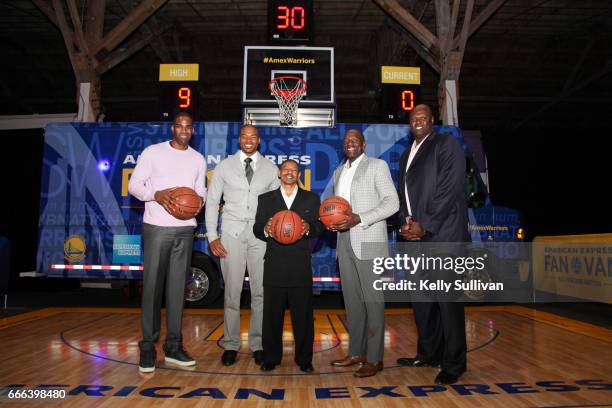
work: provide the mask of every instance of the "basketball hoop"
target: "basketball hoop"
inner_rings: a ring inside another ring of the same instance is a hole
[[[278,103],[279,107],[280,124],[286,126],[297,126],[297,115],[299,102],[306,93],[307,86],[306,82],[301,78],[293,76],[280,76],[271,80],[269,84],[270,90]]]

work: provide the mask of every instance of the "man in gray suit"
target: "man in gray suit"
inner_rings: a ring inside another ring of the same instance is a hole
[[[331,225],[332,230],[338,231],[337,251],[350,339],[348,357],[330,362],[332,366],[343,367],[361,364],[360,368],[353,374],[357,377],[370,377],[383,369],[384,331],[384,300],[382,292],[374,290],[373,258],[388,256],[388,241],[386,219],[398,211],[399,201],[387,163],[382,160],[366,156],[364,152],[366,144],[363,134],[359,130],[351,129],[344,134],[344,150],[347,160],[334,171],[334,194],[344,198],[351,203],[352,212],[346,220]]]
[[[239,138],[240,151],[220,162],[214,170],[208,193],[208,199],[205,214],[207,235],[212,253],[220,258],[225,288],[224,295],[224,352],[221,359],[222,363],[228,366],[234,364],[240,344],[240,298],[246,269],[248,269],[251,298],[251,317],[249,329],[249,345],[257,364],[263,363],[262,339],[263,289],[263,268],[266,243],[254,237],[253,230],[259,195],[279,187],[278,167],[257,151],[260,139],[257,128],[248,125],[241,128]],[[222,195],[224,200],[221,228],[221,236],[218,235],[218,225],[219,205]]]

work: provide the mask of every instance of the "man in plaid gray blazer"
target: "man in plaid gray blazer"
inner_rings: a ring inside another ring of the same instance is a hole
[[[340,196],[351,202],[352,212],[346,220],[331,225],[330,229],[338,231],[337,252],[350,339],[348,357],[330,362],[332,366],[343,367],[361,364],[360,368],[353,374],[357,377],[370,377],[383,369],[384,331],[384,298],[382,292],[374,290],[373,258],[388,256],[388,241],[386,219],[399,210],[399,200],[387,163],[380,159],[369,157],[364,154],[366,143],[363,135],[359,130],[351,129],[344,134],[344,150],[347,160],[334,171],[334,194]]]

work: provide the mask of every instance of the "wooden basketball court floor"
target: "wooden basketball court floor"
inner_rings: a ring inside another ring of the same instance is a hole
[[[236,365],[226,367],[221,364],[223,325],[222,310],[186,310],[183,322],[184,344],[197,361],[196,368],[190,369],[164,364],[160,343],[158,350],[157,370],[149,375],[138,372],[139,309],[95,308],[49,308],[0,319],[0,406],[25,406],[48,405],[66,407],[99,406],[139,407],[145,406],[309,406],[546,407],[577,407],[612,406],[612,330],[517,306],[466,307],[466,319],[468,348],[468,372],[454,385],[436,386],[433,381],[437,373],[435,368],[410,368],[398,366],[395,361],[398,357],[415,355],[416,335],[411,309],[386,310],[385,370],[373,377],[361,379],[353,377],[353,368],[331,368],[329,361],[344,356],[349,348],[343,310],[316,310],[315,373],[303,374],[294,363],[290,321],[286,318],[285,353],[282,365],[272,372],[262,373],[251,358],[246,341],[249,312],[242,310],[243,346]],[[22,398],[35,395],[34,390],[61,389],[66,395],[62,398]],[[19,399],[14,398],[16,390],[24,391]]]

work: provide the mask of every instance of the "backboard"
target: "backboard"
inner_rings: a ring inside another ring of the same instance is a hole
[[[270,91],[269,86],[270,80],[280,76],[298,76],[307,82],[307,91],[300,103],[300,107],[315,106],[324,106],[329,107],[335,105],[334,78],[334,49],[330,47],[300,47],[266,46],[246,46],[244,52],[244,66],[242,104],[248,106],[278,106],[276,100]]]

